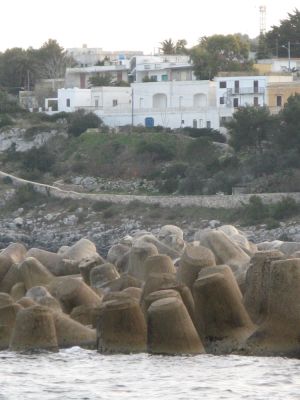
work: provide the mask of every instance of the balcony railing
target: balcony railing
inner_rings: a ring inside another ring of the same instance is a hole
[[[265,93],[265,88],[244,87],[243,87],[239,87],[241,88],[228,89],[226,93],[230,96],[243,95],[264,95]]]

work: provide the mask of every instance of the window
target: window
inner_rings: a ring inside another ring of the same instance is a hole
[[[237,80],[238,81],[234,81],[234,93],[239,93],[239,81]]]
[[[193,128],[197,128],[197,120],[195,119],[193,119]]]
[[[209,130],[211,127],[211,121],[206,121],[206,126]]]
[[[253,105],[255,106],[259,106],[259,98],[258,97],[254,97],[253,100]]]
[[[226,81],[220,81],[219,83],[219,87],[222,88],[226,88],[227,86]]]
[[[99,99],[97,98],[95,98],[95,107],[98,108],[99,106]]]
[[[66,107],[70,107],[70,98],[67,98],[66,101]]]
[[[118,104],[118,100],[117,99],[113,99],[112,103],[113,107],[117,106]]]
[[[226,118],[227,117],[223,116],[220,118],[220,126],[224,126],[226,122]]]
[[[239,99],[238,98],[234,98],[233,101],[233,107],[235,108],[239,107]]]
[[[254,93],[258,93],[259,84],[258,80],[254,80],[253,85]]]
[[[150,81],[153,82],[157,82],[157,75],[154,75],[150,76]]]
[[[219,101],[221,105],[225,104],[225,98],[223,97],[221,97],[220,96]]]
[[[203,119],[199,119],[199,128],[203,128]]]
[[[276,96],[276,103],[277,107],[281,107],[282,105],[282,97],[283,96],[280,95]]]

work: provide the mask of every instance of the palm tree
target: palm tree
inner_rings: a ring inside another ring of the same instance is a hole
[[[163,53],[164,54],[168,55],[169,54],[176,54],[176,48],[175,44],[171,38],[169,39],[167,39],[160,43],[161,45],[161,49]]]

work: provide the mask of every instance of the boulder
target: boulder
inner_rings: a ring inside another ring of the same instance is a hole
[[[154,354],[168,354],[172,355],[179,354],[200,354],[205,352],[204,348],[187,310],[181,300],[175,297],[166,297],[155,301],[151,304],[147,311],[148,339],[147,344],[148,352]]]

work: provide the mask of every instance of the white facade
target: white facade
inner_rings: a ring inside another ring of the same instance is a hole
[[[133,121],[134,125],[159,125],[174,129],[187,126],[197,128],[201,128],[210,127],[214,129],[219,129],[219,118],[215,100],[215,86],[214,82],[206,81],[173,81],[171,82],[160,82],[138,83],[132,84],[133,94],[134,109]]]
[[[182,81],[180,82],[166,82],[136,83],[129,87],[106,87],[86,89],[71,88],[58,90],[58,111],[72,112],[81,109],[95,112],[106,124],[113,127],[132,124],[134,125],[153,126],[159,125],[174,129],[182,127],[207,128],[219,129],[219,114],[216,106],[215,83],[210,81]]]
[[[95,66],[99,62],[103,61],[105,58],[109,58],[113,62],[118,62],[125,59],[129,59],[134,56],[138,55],[142,55],[144,53],[141,51],[131,51],[127,50],[113,51],[105,51],[101,48],[89,48],[85,44],[80,48],[68,48],[67,53],[77,62],[80,67],[84,67]]]
[[[162,55],[160,56],[142,56],[134,57],[131,61],[131,73],[134,82],[141,83],[146,79],[157,82],[173,81],[188,81],[196,79],[193,73],[193,68],[190,62],[190,57],[185,55]]]

